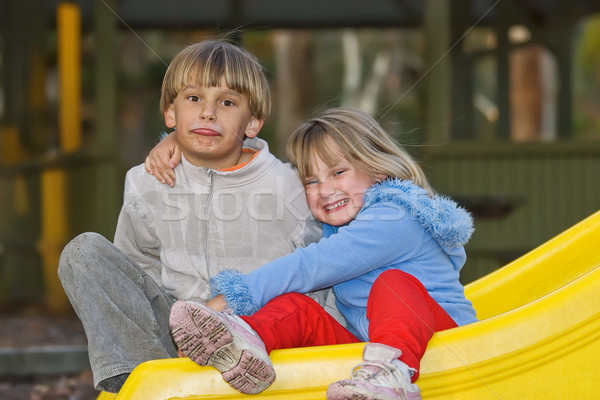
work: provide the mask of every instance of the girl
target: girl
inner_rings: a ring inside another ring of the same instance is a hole
[[[199,364],[216,366],[231,386],[245,393],[257,393],[269,386],[276,376],[267,354],[273,349],[366,341],[362,361],[354,370],[351,378],[332,383],[327,390],[327,399],[421,399],[419,389],[413,382],[417,379],[420,361],[434,332],[476,321],[475,311],[466,297],[458,276],[466,258],[463,246],[473,231],[471,216],[450,200],[434,193],[417,163],[369,116],[355,109],[337,107],[303,123],[293,134],[287,146],[288,155],[304,182],[308,204],[314,216],[323,223],[323,239],[260,267],[246,275],[233,270],[223,271],[211,280],[213,293],[218,296],[205,305],[180,300],[172,308],[170,322],[173,337],[181,352]],[[345,319],[346,328],[339,324],[308,296],[297,294],[333,286],[337,307]],[[230,313],[214,311],[211,307],[215,309],[230,308],[239,318]]]

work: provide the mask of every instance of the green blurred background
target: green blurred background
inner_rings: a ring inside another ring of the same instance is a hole
[[[165,128],[158,106],[162,78],[170,59],[186,45],[206,38],[227,37],[244,45],[261,60],[272,86],[273,112],[261,134],[276,155],[284,158],[283,147],[294,126],[318,109],[346,104],[357,106],[374,115],[422,164],[436,191],[453,197],[474,213],[476,231],[467,248],[468,260],[463,273],[464,284],[485,275],[530,250],[600,208],[600,3],[592,1],[375,0],[282,2],[265,0],[197,1],[82,0],[78,2],[2,0],[0,8],[0,310],[29,304],[60,314],[70,310],[56,276],[58,257],[64,245],[79,232],[97,231],[112,239],[121,200],[125,170],[142,162]]]

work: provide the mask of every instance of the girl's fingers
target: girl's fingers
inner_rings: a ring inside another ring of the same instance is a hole
[[[153,169],[151,165],[151,160],[149,155],[145,158],[144,165],[146,172],[147,172],[152,175],[154,174]]]

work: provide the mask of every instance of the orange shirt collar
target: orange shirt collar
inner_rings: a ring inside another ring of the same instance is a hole
[[[221,171],[228,172],[237,170],[242,168],[252,161],[256,156],[259,152],[253,149],[246,148],[242,148],[242,152],[247,153],[253,153],[253,154],[252,158],[248,161],[244,163],[240,164],[230,167],[218,170]]]

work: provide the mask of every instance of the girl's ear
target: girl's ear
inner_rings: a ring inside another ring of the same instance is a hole
[[[387,179],[388,177],[388,176],[384,174],[379,174],[381,175],[376,175],[376,182],[380,183],[381,182]]]
[[[173,104],[172,103],[164,113],[164,115],[165,125],[169,128],[174,128],[176,124],[175,113]]]
[[[253,117],[251,117],[251,119],[249,123],[245,132],[247,138],[253,138],[257,136],[261,129],[264,123],[264,120],[260,120]]]

